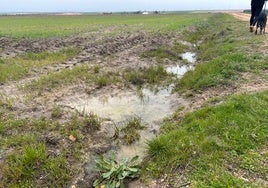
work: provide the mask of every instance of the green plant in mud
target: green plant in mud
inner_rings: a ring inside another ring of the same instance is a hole
[[[51,113],[51,118],[54,119],[61,118],[63,114],[63,113],[62,109],[58,106],[54,106]]]
[[[99,117],[96,115],[92,113],[89,113],[88,115],[84,117],[83,122],[84,126],[84,130],[92,132],[93,131],[95,131],[100,130],[101,126],[101,122]]]
[[[42,76],[37,80],[35,80],[27,84],[24,88],[25,89],[32,90],[36,90],[40,92],[41,93],[45,90],[50,90],[56,88],[62,87],[63,85],[66,86],[67,84],[76,83],[82,80],[92,80],[93,78],[93,74],[91,74],[91,70],[90,67],[85,65],[85,66],[74,67],[74,68],[70,70],[65,69],[60,72],[55,72]]]
[[[101,68],[100,67],[99,65],[96,65],[93,67],[94,73],[99,73]]]
[[[13,108],[14,103],[14,99],[10,98],[5,98],[0,95],[0,97],[3,99],[0,99],[0,109],[2,107],[8,110],[12,110]]]
[[[124,75],[124,77],[126,80],[127,81],[135,85],[136,85],[140,86],[146,83],[151,84],[158,84],[162,82],[167,80],[173,76],[169,74],[168,74],[162,65],[156,65],[158,66],[153,66],[146,69],[147,68],[143,68],[139,70],[130,71],[126,71]]]
[[[69,58],[73,57],[78,53],[78,49],[73,48],[69,48],[67,49],[63,49],[57,52],[47,52],[33,53],[31,52],[16,56],[16,57],[3,60],[0,64],[1,73],[0,76],[0,82],[5,82],[9,80],[17,80],[27,76],[32,68],[41,68],[47,65],[56,64],[60,63],[68,59]]]
[[[118,76],[117,73],[111,72],[95,73],[95,68],[93,68],[87,65],[83,65],[81,66],[77,66],[71,69],[65,69],[59,72],[53,72],[46,75],[42,76],[37,80],[35,80],[25,85],[24,89],[37,91],[41,93],[45,90],[50,90],[63,87],[72,84],[83,82],[86,84],[91,85],[95,84],[96,86],[100,88],[105,86],[119,82]]]
[[[118,83],[131,83],[140,86],[146,83],[151,84],[158,84],[165,81],[168,82],[172,79],[172,75],[167,73],[162,65],[153,66],[148,68],[141,68],[140,70],[128,71],[124,71],[122,75],[118,72],[110,72],[112,71],[98,73],[94,72],[96,71],[95,67],[91,67],[87,65],[77,66],[72,69],[66,69],[59,72],[55,72],[42,76],[37,80],[35,80],[25,85],[24,89],[29,90],[33,90],[37,91],[41,94],[45,90],[50,90],[62,87],[64,86],[81,82],[85,82],[85,84],[91,85],[95,85],[99,88]],[[90,89],[86,91],[90,93]]]
[[[180,60],[182,58],[177,53],[171,50],[163,48],[164,47],[159,47],[161,48],[153,49],[143,53],[142,56],[144,58],[150,58],[155,57],[158,63],[159,62],[163,62],[164,59],[168,59],[176,61],[176,60]]]
[[[107,76],[101,75],[103,76],[98,76],[95,78],[95,82],[98,87],[101,88],[106,86],[109,85],[110,81],[111,83],[111,78],[110,80]]]
[[[146,58],[156,58],[157,62],[162,63],[163,63],[164,60],[167,59],[174,61],[178,61],[182,60],[182,57],[179,55],[185,52],[187,52],[187,49],[188,51],[190,47],[186,45],[179,43],[173,43],[175,44],[171,47],[165,47],[165,46],[154,49],[149,50],[142,53],[141,57]]]
[[[96,162],[96,166],[100,174],[100,178],[94,182],[94,187],[100,187],[104,185],[107,188],[124,188],[126,179],[130,179],[137,178],[139,175],[139,164],[138,166],[139,160],[138,162],[139,157],[137,156],[134,157],[129,160],[128,158],[123,159],[122,161],[118,161],[115,159],[115,155],[113,155],[109,158],[106,158],[102,155]]]
[[[122,133],[121,138],[125,144],[131,144],[140,139],[140,135],[139,131],[144,129],[145,127],[142,125],[141,120],[140,118],[136,118],[136,117],[128,121],[126,125],[121,128],[120,131]]]
[[[172,51],[173,51],[177,54],[181,54],[186,52],[190,50],[190,46],[187,45],[182,43],[177,42],[176,41],[172,47]]]

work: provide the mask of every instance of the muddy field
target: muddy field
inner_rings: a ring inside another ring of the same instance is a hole
[[[189,98],[187,93],[179,94],[173,91],[174,85],[173,81],[179,79],[188,71],[194,69],[194,65],[199,64],[197,50],[202,41],[193,44],[183,40],[182,32],[156,33],[151,33],[143,31],[135,32],[124,32],[114,35],[105,35],[113,30],[113,28],[106,28],[102,33],[94,32],[81,33],[76,35],[63,38],[33,39],[17,39],[0,36],[0,60],[6,61],[30,53],[36,54],[44,52],[51,53],[56,53],[64,49],[74,49],[78,52],[72,57],[58,63],[38,67],[30,68],[26,75],[17,80],[0,81],[1,111],[0,117],[4,120],[11,114],[14,119],[23,119],[30,122],[35,119],[49,121],[50,128],[39,131],[37,140],[45,144],[49,152],[49,156],[59,156],[64,148],[70,151],[65,154],[69,165],[74,166],[76,170],[72,173],[68,187],[90,187],[97,176],[94,170],[94,161],[98,155],[115,152],[119,159],[138,155],[142,158],[146,152],[146,142],[160,133],[160,125],[164,118],[171,116],[178,108],[182,117],[184,113],[201,107],[212,98],[226,96],[232,93],[236,93],[267,90],[267,82],[261,78],[245,83],[228,87],[210,88],[202,92],[197,92]],[[87,73],[95,77],[101,75],[110,79],[107,75],[114,75],[113,79],[118,80],[108,84],[104,83],[99,84],[83,79],[53,88],[47,87],[40,89],[29,89],[27,85],[37,82],[47,75],[59,74],[67,70],[71,71],[77,68],[83,69],[83,65],[95,70]],[[132,82],[123,81],[125,72],[140,72],[160,64],[158,57],[147,55],[164,46],[164,52],[170,56],[161,59],[161,65],[164,69],[166,76],[161,82],[151,83],[139,78]],[[140,119],[144,129],[140,130],[138,138],[130,144],[126,144],[121,135],[117,131],[133,118]],[[22,146],[14,148],[8,147],[0,150],[0,167],[4,165],[7,156],[16,150],[20,150]],[[86,125],[91,125],[91,121],[100,122],[99,127],[76,127],[69,123],[82,124],[84,118],[89,118]],[[19,130],[14,130],[5,134],[12,136],[16,135]],[[134,182],[129,186],[136,187],[143,187],[139,182]],[[185,48],[179,51],[170,50],[179,45]],[[40,180],[36,181],[41,186],[45,184],[41,174]],[[74,157],[74,152],[80,151],[78,159]],[[54,131],[53,126],[58,126],[60,131]],[[194,27],[188,27],[188,31],[193,31]],[[28,134],[31,130],[21,130]],[[245,74],[247,79],[250,75]]]
[[[172,85],[151,87],[144,85],[138,94],[138,88],[134,85],[118,83],[103,87],[98,87],[93,84],[86,85],[83,81],[77,84],[67,85],[59,89],[46,89],[39,91],[24,90],[23,87],[47,74],[57,73],[67,69],[71,70],[75,67],[84,65],[88,65],[91,67],[98,66],[106,72],[143,69],[157,64],[156,58],[143,58],[142,53],[159,48],[161,46],[171,46],[178,42],[188,46],[189,51],[195,48],[189,43],[182,41],[180,35],[172,34],[149,34],[145,32],[131,33],[130,32],[119,35],[110,37],[105,37],[92,33],[86,35],[88,36],[77,36],[60,39],[58,38],[37,40],[21,39],[14,39],[3,37],[0,38],[1,47],[0,58],[3,60],[16,57],[26,53],[39,53],[45,51],[51,53],[57,52],[65,48],[74,48],[79,50],[78,54],[74,57],[60,63],[39,68],[31,68],[26,77],[16,81],[10,81],[1,83],[0,88],[0,94],[2,99],[6,101],[12,101],[11,112],[19,119],[29,118],[30,119],[37,119],[42,118],[51,119],[51,115],[56,107],[60,108],[63,112],[61,116],[56,119],[62,125],[70,120],[73,113],[86,114],[95,113],[101,120],[101,126],[100,130],[88,135],[90,141],[84,150],[85,154],[83,162],[84,169],[78,178],[74,178],[73,185],[77,184],[87,186],[93,181],[96,176],[92,171],[94,169],[91,163],[95,160],[97,155],[112,151],[117,151],[118,158],[132,157],[136,155],[143,156],[145,152],[145,142],[149,139],[153,138],[159,131],[159,127],[163,118],[170,115],[179,107],[188,107],[190,102],[176,94],[172,94]],[[113,139],[115,132],[115,127],[120,125],[134,117],[140,118],[146,128],[141,133],[141,138],[133,144],[127,145],[117,140]],[[186,71],[192,67],[195,62],[195,54],[188,52],[185,54],[175,54],[182,61],[187,61],[190,65],[182,67],[180,62],[169,60],[168,59],[164,66],[171,74],[182,76]],[[53,133],[44,132],[42,136],[45,140],[52,153],[56,153],[57,150],[53,143],[54,138]],[[72,144],[77,138],[71,136],[64,138],[57,138],[68,144]],[[5,157],[10,151],[5,151],[0,159],[3,161]],[[76,165],[81,166],[81,163],[75,163]]]

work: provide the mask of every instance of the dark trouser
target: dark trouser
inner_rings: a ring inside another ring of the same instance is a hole
[[[251,9],[251,15],[250,22],[250,26],[255,26],[256,22],[257,22],[257,19],[262,10],[262,7],[256,7],[252,6]]]

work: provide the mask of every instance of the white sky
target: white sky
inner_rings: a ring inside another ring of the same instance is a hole
[[[99,12],[122,11],[145,11],[143,10],[152,11],[157,10],[161,11],[176,10],[208,10],[231,9],[246,9],[250,8],[250,0],[0,0],[0,12]]]

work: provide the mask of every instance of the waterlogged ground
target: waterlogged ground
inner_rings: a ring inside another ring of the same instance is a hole
[[[176,80],[180,78],[189,70],[193,69],[196,59],[193,45],[182,40],[180,34],[175,32],[167,33],[154,33],[146,31],[132,31],[109,34],[119,29],[114,26],[106,27],[100,32],[86,32],[74,36],[37,39],[13,38],[4,36],[0,38],[1,78],[0,76],[1,116],[7,127],[6,115],[12,114],[12,121],[27,121],[38,120],[47,121],[50,126],[55,127],[51,120],[57,124],[56,130],[44,127],[42,131],[38,130],[38,138],[31,144],[35,147],[34,142],[42,142],[50,153],[58,157],[68,157],[67,162],[73,165],[68,175],[69,179],[59,180],[59,185],[91,186],[92,181],[96,178],[94,160],[101,154],[116,152],[117,158],[121,159],[138,155],[142,158],[145,154],[146,142],[158,134],[163,118],[170,116],[176,109],[188,106],[189,101],[173,92],[174,85],[172,80]],[[12,166],[6,165],[7,156],[18,155],[24,151],[25,147],[19,144],[12,148],[10,144],[14,141],[10,138],[19,136],[15,130],[7,137],[3,136],[0,157],[0,163],[8,176],[1,177],[4,183],[0,186],[11,185],[24,185],[23,173],[18,173],[18,179],[12,179],[16,172],[11,171]],[[144,128],[138,132],[137,138],[130,145],[116,136],[116,130],[120,130],[133,118],[138,118]],[[95,130],[87,127],[97,121],[92,114],[96,115],[101,126]],[[26,137],[30,136],[32,127],[28,127],[21,133]],[[45,182],[41,181],[36,184],[41,187]],[[28,144],[32,142],[25,139],[23,143]],[[21,177],[22,183],[18,184]],[[91,131],[85,131],[85,127]]]
[[[200,53],[205,50],[207,46],[201,46],[203,41],[190,36],[186,42],[187,34],[196,32],[196,23],[202,23],[212,15],[199,15],[148,17],[105,17],[100,17],[101,23],[86,26],[88,19],[82,20],[79,32],[72,31],[73,25],[62,25],[64,32],[60,35],[56,27],[48,31],[33,31],[31,38],[26,31],[20,30],[13,25],[19,32],[10,33],[5,29],[1,31],[0,40],[0,66],[1,70],[0,81],[0,169],[4,172],[0,174],[0,187],[16,186],[21,187],[33,184],[39,187],[90,187],[97,176],[95,172],[95,161],[99,155],[115,153],[118,159],[138,155],[142,158],[146,153],[147,141],[159,135],[161,122],[176,112],[176,116],[182,117],[185,113],[201,107],[209,103],[218,105],[222,102],[220,98],[236,93],[267,90],[266,76],[262,76],[263,71],[261,66],[261,76],[254,77],[252,73],[243,73],[242,78],[248,81],[217,87],[196,89],[194,94],[190,91],[179,93],[174,90],[181,86],[176,85],[188,71],[194,70],[200,59],[207,61],[214,58],[217,51],[212,52],[213,58],[209,59],[210,53]],[[133,120],[141,124],[143,128],[127,133],[122,131],[125,126]],[[149,182],[149,187],[167,187],[168,177]],[[205,37],[223,36],[233,30],[227,27],[227,31],[218,31],[214,34]],[[134,182],[129,186],[136,187],[147,187],[139,182]],[[229,72],[224,70],[224,78],[229,79]],[[175,182],[181,185],[182,181],[178,178]],[[232,48],[228,46],[228,52],[233,53]],[[265,54],[263,49],[260,53]]]

